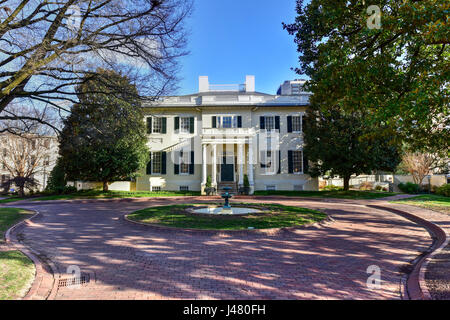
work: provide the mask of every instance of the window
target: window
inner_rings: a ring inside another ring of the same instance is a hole
[[[181,151],[180,154],[180,174],[189,174],[190,160],[190,152],[185,152]]]
[[[152,133],[162,133],[162,118],[158,118],[154,117],[152,119]]]
[[[158,192],[162,191],[161,190],[161,186],[151,186],[151,191]]]
[[[292,157],[293,173],[302,173],[303,171],[302,151],[293,151],[292,153]]]
[[[162,165],[161,156],[161,152],[152,152],[151,156],[152,166],[152,174],[161,174],[161,163]]]
[[[274,130],[275,128],[275,121],[273,116],[267,116],[263,117],[265,118],[265,129],[268,130]]]
[[[294,191],[303,191],[303,185],[294,185],[293,187]]]
[[[292,116],[292,132],[301,132],[302,130],[302,125],[301,116]]]
[[[180,186],[179,189],[179,191],[189,191],[189,186]]]
[[[276,186],[274,185],[266,185],[266,191],[276,191]]]
[[[190,118],[188,117],[184,117],[180,118],[180,133],[190,133]]]

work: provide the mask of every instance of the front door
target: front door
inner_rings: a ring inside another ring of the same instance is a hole
[[[226,161],[226,157],[224,157],[223,162],[221,165],[221,181],[228,182],[233,182],[234,180],[234,164],[232,163],[227,163]]]

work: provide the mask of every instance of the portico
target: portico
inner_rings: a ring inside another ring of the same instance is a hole
[[[202,142],[202,178],[201,189],[204,193],[208,175],[211,175],[211,186],[217,189],[221,185],[235,185],[239,188],[244,186],[244,175],[247,175],[250,187],[250,193],[254,192],[254,148],[255,130],[252,128],[226,128],[217,129],[203,129]]]

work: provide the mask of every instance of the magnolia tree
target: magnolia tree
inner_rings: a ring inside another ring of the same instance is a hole
[[[189,13],[192,5],[190,0],[57,0],[53,1],[41,0],[0,0],[0,120],[13,120],[24,119],[45,122],[41,114],[44,107],[51,107],[60,112],[68,112],[70,106],[78,102],[79,93],[75,92],[74,88],[90,78],[98,67],[115,70],[128,77],[138,87],[141,97],[155,97],[173,88],[177,66],[177,58],[185,54],[186,35],[184,31],[182,22]],[[12,107],[16,104],[33,106],[40,112],[28,114],[17,113]]]

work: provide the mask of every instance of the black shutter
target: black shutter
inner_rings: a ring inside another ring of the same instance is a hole
[[[288,171],[289,173],[293,173],[293,152],[294,151],[290,150],[288,152]]]
[[[191,134],[194,133],[194,128],[195,130],[194,125],[194,117],[191,117],[190,120],[190,132]]]
[[[278,154],[278,172],[276,173],[280,174],[281,172],[281,152],[279,149]]]
[[[152,164],[151,157],[152,159],[152,154],[150,151],[149,155],[150,153],[150,159],[148,163],[147,162],[146,173],[147,175],[151,175],[152,173],[151,168]]]
[[[275,128],[276,130],[280,130],[280,116],[275,116]]]
[[[181,152],[176,151],[172,151],[174,152],[174,174],[177,175],[179,174],[179,170],[180,164],[179,166],[181,156]]]
[[[302,150],[303,158],[303,172],[304,174],[308,173],[309,169],[309,163],[308,158],[304,153]]]
[[[304,128],[304,115],[302,115],[301,118],[301,132],[303,132]]]
[[[242,128],[242,116],[237,116],[237,126],[238,128]]]
[[[166,152],[161,152],[161,174],[165,175],[167,172],[166,165],[167,157]]]
[[[147,134],[151,134],[152,132],[152,119],[151,117],[147,117],[146,120],[147,124],[146,122],[147,128]]]
[[[165,134],[167,133],[167,119],[168,118],[164,117],[162,119],[162,133]]]
[[[260,116],[260,129],[265,129],[265,118],[264,116]]]
[[[292,132],[292,116],[288,116],[287,119],[287,132],[290,133]]]
[[[216,116],[212,116],[212,128],[216,128],[217,126],[217,117]]]
[[[189,174],[194,174],[194,151],[191,151],[191,161],[189,167]]]
[[[174,120],[174,128],[175,130],[179,130],[180,124],[180,119],[179,117],[175,117]]]

